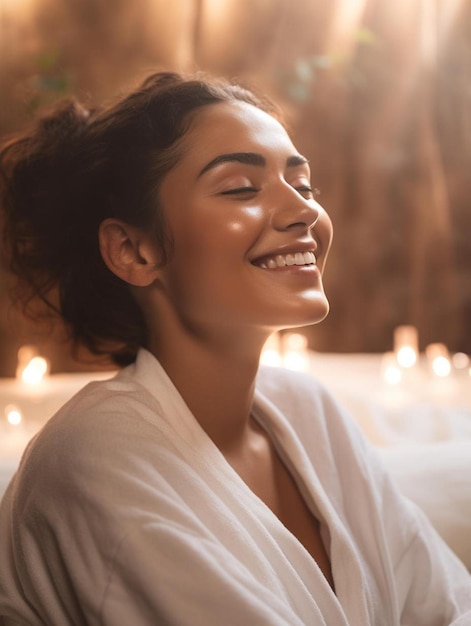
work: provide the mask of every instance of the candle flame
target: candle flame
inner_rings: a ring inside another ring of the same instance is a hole
[[[432,368],[435,374],[440,377],[446,377],[450,374],[451,370],[451,365],[449,360],[444,356],[438,356],[432,360]]]
[[[36,385],[40,383],[43,379],[47,373],[48,369],[48,364],[47,360],[42,357],[36,356],[29,361],[21,372],[21,377],[22,381],[30,385]]]
[[[13,405],[7,405],[5,408],[5,415],[7,420],[10,424],[15,426],[20,424],[22,420],[22,414],[20,410],[17,406]]]
[[[385,382],[389,385],[396,385],[400,383],[402,379],[403,375],[400,364],[399,364],[395,354],[392,352],[388,352],[383,355],[381,366],[382,376]]]
[[[452,360],[453,364],[456,369],[464,370],[468,367],[470,363],[470,359],[468,355],[464,353],[460,352],[453,355]]]
[[[283,336],[283,345],[286,350],[297,351],[303,351],[307,349],[308,343],[307,337],[305,335],[298,333],[288,333]]]
[[[439,343],[435,343],[427,346],[426,349],[426,355],[434,374],[439,377],[446,377],[450,375],[452,367],[449,352],[445,344]]]
[[[418,357],[418,332],[415,326],[406,325],[402,326],[398,326],[394,332],[394,350],[397,362],[401,367],[406,369],[411,368],[416,364]]]
[[[400,366],[406,368],[410,368],[414,366],[417,360],[417,353],[415,349],[411,346],[402,346],[398,351],[396,357],[398,362]]]
[[[270,366],[274,367],[278,367],[282,365],[282,358],[280,353],[275,349],[271,348],[267,348],[262,351],[260,360],[261,364]]]

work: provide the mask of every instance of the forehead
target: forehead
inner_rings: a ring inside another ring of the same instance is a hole
[[[194,161],[195,167],[220,154],[236,152],[244,152],[248,151],[260,153],[266,157],[280,157],[284,162],[287,157],[298,153],[284,127],[275,118],[252,105],[243,102],[233,101],[209,105],[200,110],[193,119],[189,130],[182,141],[183,154],[182,161]]]

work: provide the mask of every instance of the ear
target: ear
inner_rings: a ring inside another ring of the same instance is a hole
[[[150,285],[156,278],[163,259],[162,253],[159,249],[153,237],[139,228],[116,218],[108,218],[101,223],[99,229],[99,244],[102,257],[109,270],[129,284],[142,287]]]

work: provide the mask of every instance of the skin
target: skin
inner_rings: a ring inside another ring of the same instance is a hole
[[[310,190],[310,172],[306,160],[300,156],[285,130],[273,117],[248,104],[235,102],[209,105],[197,113],[182,143],[182,157],[164,179],[158,196],[175,248],[166,264],[152,235],[113,218],[105,221],[100,228],[101,252],[110,270],[132,285],[147,322],[150,338],[149,349],[160,361],[201,426],[252,490],[263,499],[308,548],[333,586],[328,559],[320,539],[318,522],[313,519],[285,467],[280,462],[268,437],[250,416],[261,348],[271,333],[280,329],[316,323],[327,315],[329,306],[322,286],[322,273],[332,237],[332,223]],[[308,250],[315,252],[317,264],[269,269],[260,266],[276,255]]]

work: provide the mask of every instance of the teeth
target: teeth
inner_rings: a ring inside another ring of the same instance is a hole
[[[305,252],[289,253],[285,255],[280,254],[273,257],[269,257],[264,261],[258,264],[262,269],[274,269],[278,267],[293,266],[293,265],[300,266],[316,264],[316,258],[313,252]]]
[[[312,256],[311,258],[312,253],[308,252],[304,252],[306,253],[303,253],[303,256],[305,264],[310,264],[312,261]]]

